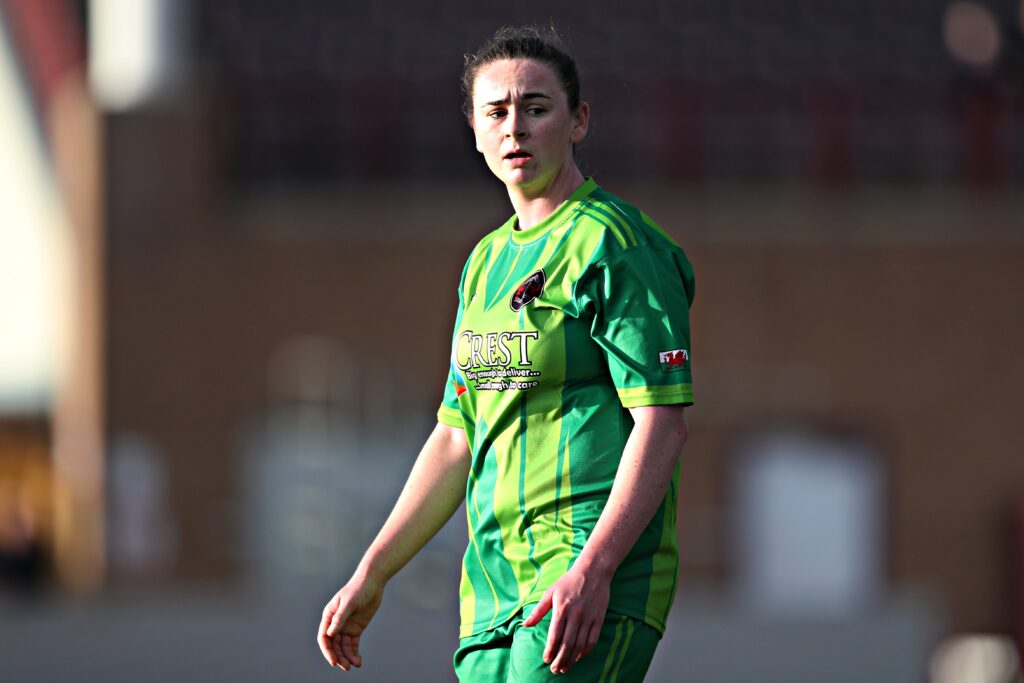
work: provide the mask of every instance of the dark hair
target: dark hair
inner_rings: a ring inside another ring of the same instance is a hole
[[[486,65],[499,60],[520,58],[535,60],[551,66],[566,93],[570,111],[575,113],[580,103],[580,82],[575,62],[567,52],[563,43],[553,27],[542,29],[530,26],[520,27],[502,27],[474,53],[465,55],[465,63],[461,81],[461,85],[464,98],[463,113],[468,117],[472,117],[472,103],[473,85],[478,71]]]

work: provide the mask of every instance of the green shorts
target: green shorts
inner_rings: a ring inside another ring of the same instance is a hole
[[[530,683],[541,681],[604,683],[636,683],[642,681],[649,667],[661,635],[658,631],[645,623],[630,617],[608,612],[595,648],[563,674],[553,674],[543,659],[551,617],[550,610],[535,627],[523,627],[522,623],[534,606],[528,605],[515,615],[510,621],[495,629],[461,639],[454,657],[455,671],[460,683]]]

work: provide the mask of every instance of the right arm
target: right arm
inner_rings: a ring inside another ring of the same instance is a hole
[[[360,667],[359,639],[380,604],[384,586],[449,520],[464,498],[470,466],[470,454],[464,430],[438,423],[428,438],[416,461],[395,506],[378,535],[366,552],[349,582],[337,592],[324,609],[317,639],[324,656],[330,664],[347,670],[353,665]]]

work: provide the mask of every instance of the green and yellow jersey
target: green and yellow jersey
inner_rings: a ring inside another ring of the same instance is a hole
[[[606,504],[633,421],[627,408],[647,405],[692,403],[689,308],[694,296],[694,272],[682,249],[644,213],[587,180],[541,224],[517,231],[515,216],[480,241],[467,260],[461,279],[449,377],[437,418],[441,423],[465,429],[472,456],[466,499],[469,535],[460,588],[461,638],[502,625],[520,609],[539,600],[547,588],[567,571],[585,544]],[[662,633],[675,592],[678,568],[676,518],[679,465],[663,502],[612,580],[609,610],[641,619]]]

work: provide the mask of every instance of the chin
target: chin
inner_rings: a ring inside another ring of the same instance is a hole
[[[506,178],[506,183],[520,186],[527,185],[534,185],[540,183],[545,177],[550,178],[552,174],[545,174],[540,169],[534,168],[529,168],[518,170],[508,174]]]
[[[522,174],[511,174],[503,177],[503,180],[506,185],[510,187],[522,187],[531,184],[534,178],[525,176]]]

